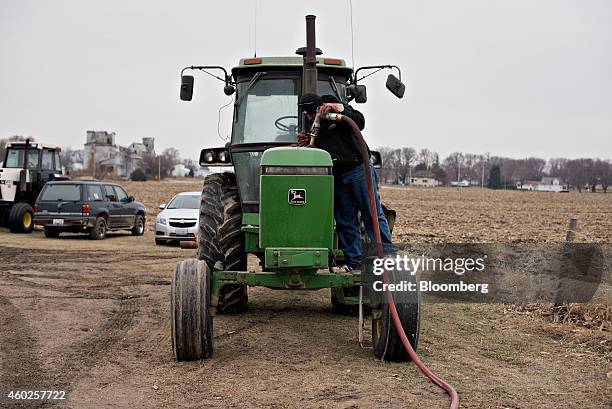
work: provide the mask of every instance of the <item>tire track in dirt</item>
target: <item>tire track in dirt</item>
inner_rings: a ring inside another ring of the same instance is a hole
[[[29,386],[37,386],[37,379],[41,372],[41,363],[37,355],[38,350],[37,341],[25,318],[20,312],[18,308],[9,301],[6,297],[0,296],[0,348],[0,353],[2,373],[0,373],[0,381],[3,388],[26,388]]]
[[[134,324],[134,318],[139,309],[139,299],[127,299],[119,302],[118,309],[114,311],[108,319],[89,336],[83,341],[73,344],[66,350],[70,351],[64,356],[63,363],[57,371],[58,375],[62,376],[64,381],[68,384],[72,384],[77,377],[81,377],[103,357],[120,341],[123,336]]]
[[[147,294],[126,294],[119,291],[116,284],[110,284],[105,287],[111,292],[95,291],[81,288],[65,287],[61,287],[49,284],[38,283],[38,282],[27,280],[19,277],[26,277],[35,279],[39,277],[35,275],[26,275],[0,271],[0,279],[4,279],[5,282],[9,282],[13,285],[20,287],[58,292],[72,294],[72,298],[95,299],[105,299],[122,300],[136,298],[147,297]],[[52,295],[46,298],[54,298]],[[64,298],[60,296],[55,298]]]
[[[38,342],[26,319],[16,306],[6,298],[0,295],[0,389],[21,389],[39,389],[43,385],[47,384],[38,354],[39,350]],[[41,407],[42,402],[31,402],[27,404],[15,403],[10,407]]]
[[[67,353],[62,354],[61,363],[56,369],[44,371],[39,355],[38,339],[27,323],[26,317],[6,297],[0,296],[0,358],[0,366],[2,370],[0,374],[0,389],[60,389],[70,391],[73,383],[87,374],[89,370],[115,347],[125,334],[134,324],[134,317],[138,311],[139,299],[127,299],[120,301],[118,307],[103,324],[84,340],[72,344],[66,349]],[[53,406],[53,402],[28,402],[27,407]]]
[[[104,320],[95,323],[94,331],[83,339],[74,342],[60,352],[56,363],[45,366],[38,356],[37,337],[28,325],[26,318],[10,300],[11,295],[0,296],[0,314],[1,324],[0,339],[1,373],[0,380],[3,387],[23,388],[30,387],[60,389],[70,391],[79,380],[88,375],[89,371],[119,344],[127,332],[134,324],[134,319],[139,307],[139,298],[149,294],[127,292],[121,288],[124,282],[115,282],[104,285],[102,292],[99,283],[93,288],[69,285],[62,280],[73,282],[79,278],[73,274],[22,274],[20,270],[32,268],[32,264],[38,264],[36,258],[45,259],[47,263],[53,260],[53,252],[28,256],[18,249],[1,247],[8,254],[11,262],[0,267],[0,281],[14,288],[28,288],[36,293],[30,296],[19,295],[15,298],[62,298],[105,299],[114,300],[113,309]],[[55,406],[54,402],[29,402],[28,407]],[[64,263],[66,255],[76,261],[83,255],[75,252],[67,252],[61,256]],[[57,284],[36,282],[38,278],[47,279],[62,279]],[[51,291],[61,293],[55,296],[35,294],[41,291]],[[161,280],[154,280],[149,283],[144,284],[165,285]],[[109,252],[102,255],[104,259],[117,255]]]

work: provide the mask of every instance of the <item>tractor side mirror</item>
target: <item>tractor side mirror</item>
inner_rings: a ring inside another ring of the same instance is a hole
[[[189,75],[182,75],[181,78],[180,99],[184,101],[190,101],[192,100],[194,80],[194,77]]]
[[[396,77],[392,74],[389,74],[387,78],[386,84],[386,88],[390,91],[396,96],[401,99],[403,97],[405,90],[405,85]]]
[[[366,86],[364,85],[359,85],[353,84],[348,87],[348,91],[349,93],[354,99],[356,103],[363,103],[367,102],[367,97]]]

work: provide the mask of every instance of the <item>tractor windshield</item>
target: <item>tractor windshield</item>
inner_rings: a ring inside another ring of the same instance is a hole
[[[237,91],[232,134],[232,159],[237,177],[242,205],[245,212],[258,212],[260,163],[262,152],[270,146],[296,143],[301,124],[298,109],[298,100],[301,93],[301,71],[295,72],[269,73],[243,80],[237,84]],[[336,95],[341,101],[346,101],[346,77],[320,73],[318,83],[319,95]],[[258,146],[236,147],[242,144],[261,144]]]
[[[262,78],[249,86],[249,82],[239,83],[237,89],[237,98],[240,98],[240,103],[236,109],[233,130],[233,144],[260,143],[296,142],[298,125],[298,108],[299,78],[282,78],[268,79]]]
[[[23,168],[24,156],[24,148],[11,147],[6,150],[6,159],[3,166],[6,168]],[[39,165],[39,156],[40,150],[31,147],[28,151],[28,168],[36,169]]]
[[[269,78],[263,77],[252,82],[248,81],[239,83],[237,87],[237,105],[234,117],[232,144],[259,143],[293,143],[297,141],[297,134],[301,121],[298,117],[298,97],[301,86],[301,78]],[[324,95],[334,95],[344,101],[346,97],[345,84],[347,78],[327,76],[318,80],[319,94]]]

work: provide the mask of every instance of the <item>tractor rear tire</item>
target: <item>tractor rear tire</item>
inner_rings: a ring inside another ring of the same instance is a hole
[[[198,239],[198,258],[205,261],[212,272],[217,262],[222,262],[226,271],[245,271],[247,266],[246,254],[244,248],[244,234],[241,230],[242,224],[242,210],[235,175],[231,173],[219,173],[208,175],[204,181],[200,209]],[[246,311],[248,304],[247,286],[235,285],[224,285],[221,290],[217,307],[218,313],[237,313]]]
[[[13,205],[10,210],[8,218],[8,225],[10,232],[15,233],[30,233],[33,231],[34,223],[33,218],[34,212],[31,206],[28,203],[20,202]]]
[[[376,357],[386,361],[401,362],[410,360],[394,324],[389,305],[384,292],[372,292],[371,296],[373,300],[372,305],[380,308],[372,308],[372,331],[373,351]],[[392,293],[396,308],[405,333],[412,347],[416,352],[420,327],[420,295],[416,276],[407,271],[389,270],[386,273],[390,284],[405,281],[415,286],[415,291],[396,291]]]
[[[173,350],[176,361],[192,361],[206,359],[212,356],[213,350],[213,318],[210,314],[210,299],[211,273],[206,263],[196,259],[187,259],[178,263],[172,278],[171,291],[171,332]]]

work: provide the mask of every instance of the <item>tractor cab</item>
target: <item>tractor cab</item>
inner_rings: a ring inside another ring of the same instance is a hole
[[[33,201],[46,182],[64,178],[59,154],[61,149],[58,146],[32,142],[11,142],[6,147],[6,152],[3,163],[2,172],[6,178],[2,178],[8,181],[9,175],[13,175],[13,179],[23,170],[27,170],[28,187],[25,191],[21,191],[19,195],[34,196]]]
[[[302,81],[303,61],[302,57],[269,57],[242,59],[239,65],[232,70],[232,75],[236,80],[236,99],[234,111],[231,142],[229,151],[237,178],[243,210],[247,212],[258,212],[261,157],[264,151],[272,147],[287,146],[297,143],[297,134],[305,128],[304,119],[298,109],[298,102],[302,92]],[[333,95],[343,102],[347,102],[346,86],[352,75],[352,69],[346,66],[344,60],[318,58],[318,90],[321,95]]]
[[[195,66],[187,67],[182,70],[220,70],[224,73],[225,83],[224,92],[228,95],[235,94],[231,140],[224,148],[204,148],[200,155],[200,165],[204,167],[233,166],[238,183],[243,211],[249,213],[257,213],[259,209],[259,201],[260,165],[263,152],[272,147],[296,145],[298,132],[309,129],[306,120],[298,110],[298,102],[301,95],[306,92],[312,92],[313,85],[317,93],[322,96],[329,95],[344,103],[355,102],[364,104],[367,100],[365,85],[358,84],[357,74],[364,70],[396,69],[401,74],[398,67],[391,65],[361,67],[354,71],[343,59],[323,57],[320,49],[316,48],[316,83],[306,84],[304,71],[305,48],[300,48],[295,52],[299,56],[243,58],[231,71],[231,76],[220,66]],[[192,99],[194,77],[189,75],[181,75],[181,99],[187,101]],[[403,97],[404,87],[398,78],[390,74],[387,81],[387,87],[399,98]]]
[[[33,214],[32,206],[43,187],[48,181],[65,179],[60,160],[60,148],[55,145],[49,145],[27,141],[10,142],[6,147],[6,151],[0,171],[0,224],[8,225],[12,232],[29,232],[32,228],[31,223],[26,223]]]

